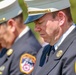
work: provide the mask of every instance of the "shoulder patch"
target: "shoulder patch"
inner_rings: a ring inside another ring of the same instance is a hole
[[[34,56],[30,54],[26,53],[22,55],[20,59],[20,71],[26,74],[30,74],[34,68],[34,67],[36,60],[35,56]]]

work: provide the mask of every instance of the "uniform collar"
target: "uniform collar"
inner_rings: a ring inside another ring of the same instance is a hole
[[[64,40],[72,31],[76,26],[74,25],[76,24],[73,24],[61,37],[58,42],[54,45],[56,51],[58,48]]]
[[[25,28],[19,35],[16,39],[15,42],[25,34],[31,29],[27,26]]]

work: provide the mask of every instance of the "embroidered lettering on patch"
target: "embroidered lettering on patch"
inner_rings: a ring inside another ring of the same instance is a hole
[[[26,74],[30,74],[34,68],[35,62],[36,62],[36,58],[30,54],[25,53],[25,54],[22,55],[20,59],[20,68],[21,72],[25,73]]]

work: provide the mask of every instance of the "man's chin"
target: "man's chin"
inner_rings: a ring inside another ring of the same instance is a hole
[[[2,44],[0,45],[4,48],[8,47],[4,44]]]
[[[44,42],[49,43],[45,38],[44,41]]]

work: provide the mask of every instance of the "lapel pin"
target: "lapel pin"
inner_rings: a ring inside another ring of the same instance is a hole
[[[9,56],[13,53],[13,49],[9,49],[7,52],[8,57]]]
[[[63,52],[62,50],[59,50],[56,55],[58,58],[62,56]]]

